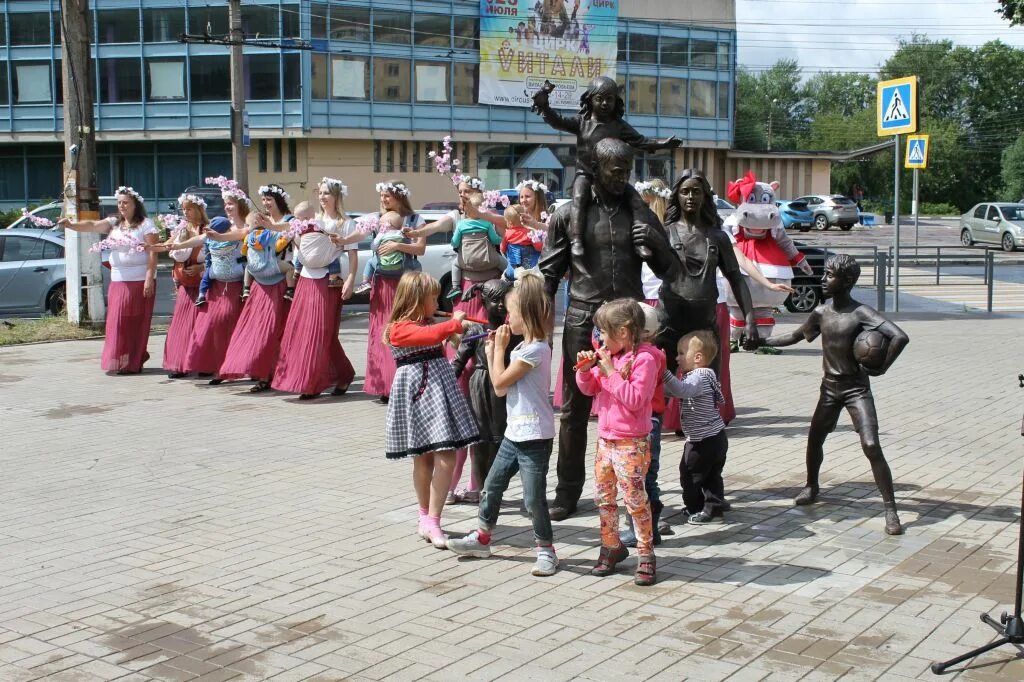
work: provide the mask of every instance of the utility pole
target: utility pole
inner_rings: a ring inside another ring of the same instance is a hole
[[[63,124],[65,143],[65,180],[62,190],[65,216],[74,221],[100,219],[96,170],[96,148],[93,115],[93,74],[90,51],[91,19],[87,0],[62,0],[60,24],[56,28],[62,35],[62,55]],[[105,304],[102,287],[102,270],[99,255],[89,252],[89,247],[98,241],[98,235],[65,230],[66,306],[69,322],[81,324],[83,306],[88,320],[97,323],[105,320]]]
[[[243,57],[243,48],[244,34],[242,28],[240,0],[228,0],[229,4],[230,75],[231,87],[231,134],[233,169],[233,178],[245,192],[249,194],[246,143],[244,130],[245,112]]]

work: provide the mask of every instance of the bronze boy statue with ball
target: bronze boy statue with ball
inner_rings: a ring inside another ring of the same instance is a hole
[[[891,472],[879,443],[878,422],[868,376],[884,375],[910,340],[905,332],[874,309],[853,299],[851,292],[860,275],[860,266],[852,256],[837,254],[828,258],[822,280],[824,296],[830,300],[815,309],[801,327],[790,333],[773,336],[762,343],[768,347],[790,346],[802,340],[811,341],[821,335],[824,373],[818,403],[811,421],[806,452],[807,484],[795,499],[796,505],[808,505],[816,502],[819,491],[819,474],[823,459],[823,445],[827,435],[834,430],[843,406],[849,412],[865,453],[871,464],[873,475],[885,505],[885,532],[891,535],[902,534],[903,530],[896,508]]]

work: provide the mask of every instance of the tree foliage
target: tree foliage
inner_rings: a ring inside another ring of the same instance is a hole
[[[1024,133],[1022,133],[1013,144],[1005,149],[1002,155],[1002,176],[1005,184],[1002,199],[1006,201],[1019,201],[1024,195]]]
[[[1011,26],[1018,25],[1024,25],[1024,1],[1020,0],[998,0],[1001,8],[997,11],[1002,17],[1010,22]]]

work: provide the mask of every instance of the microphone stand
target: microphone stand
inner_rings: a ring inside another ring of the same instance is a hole
[[[1024,589],[1024,482],[1022,485],[1021,516],[1018,523],[1018,549],[1014,611],[1012,615],[1003,612],[998,622],[987,614],[983,613],[980,617],[983,622],[993,628],[1002,637],[990,643],[944,662],[936,662],[931,665],[931,670],[935,675],[943,674],[951,667],[981,654],[1008,644],[1016,647],[1024,653],[1024,620],[1022,620],[1022,589]],[[1024,374],[1018,374],[1018,380],[1021,388],[1024,388]],[[1021,435],[1024,436],[1024,420],[1022,420]]]

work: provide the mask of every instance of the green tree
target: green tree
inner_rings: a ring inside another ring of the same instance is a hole
[[[1005,149],[1002,155],[1002,178],[1004,185],[1004,190],[1001,197],[1007,201],[1019,201],[1024,195],[1024,132],[1016,138],[1013,144]]]
[[[1002,17],[1010,22],[1011,26],[1020,25],[1024,25],[1024,1],[1020,0],[998,0],[1001,7],[997,12],[1002,15]]]
[[[846,117],[852,117],[866,109],[873,109],[876,89],[876,80],[868,74],[821,72],[808,79],[801,90],[803,114],[812,120],[820,114],[836,114]]]
[[[803,122],[800,84],[802,77],[801,71],[795,60],[781,60],[774,65],[758,74],[740,69],[737,83],[736,146],[741,149],[760,150],[768,148],[769,118],[771,123],[771,149],[776,150],[791,150],[797,147]]]

